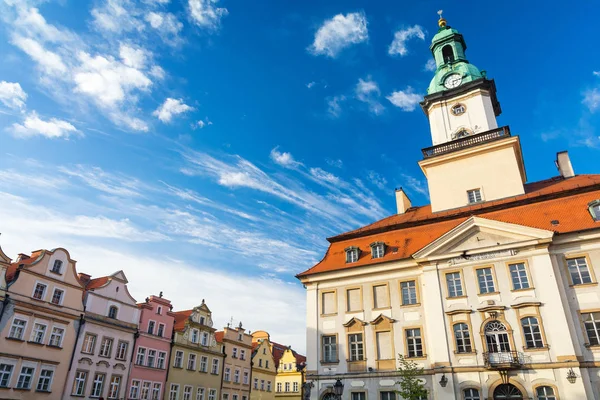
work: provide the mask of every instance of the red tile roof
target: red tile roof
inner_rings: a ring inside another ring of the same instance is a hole
[[[218,331],[216,332],[215,333],[215,338],[216,342],[221,343],[223,343],[224,331]]]
[[[184,310],[186,311],[182,311],[174,312],[174,331],[181,331],[185,328],[185,324],[188,319],[191,315],[193,311],[194,310]]]
[[[271,342],[272,346],[272,351],[275,364],[276,368],[280,367],[279,366],[279,362],[284,353],[289,347],[275,342]],[[297,368],[301,366],[301,365],[306,363],[306,357],[299,354],[290,348],[292,352],[296,359]]]
[[[444,211],[432,213],[430,205],[409,208],[405,214],[394,215],[358,229],[329,238],[330,245],[323,259],[313,267],[299,274],[298,278],[318,273],[333,271],[408,258],[416,252],[469,218],[474,215],[493,220],[553,231],[559,234],[591,229],[600,229],[600,223],[594,221],[590,215],[587,206],[590,201],[600,198],[600,175],[580,175],[567,179],[560,177],[532,183],[526,185],[526,193],[522,195]],[[379,241],[386,243],[386,251],[382,259],[372,260],[370,253],[370,244]],[[345,261],[345,249],[350,246],[357,246],[362,250],[357,262],[348,265]],[[554,220],[558,221],[558,225],[552,224]]]
[[[102,287],[103,286],[107,284],[109,280],[109,276],[103,276],[105,277],[101,277],[92,279],[91,278],[85,286],[86,291],[87,290],[91,290]]]
[[[30,258],[23,259],[21,260],[10,264],[10,265],[7,269],[6,273],[5,278],[7,282],[11,282],[15,277],[20,264],[29,265],[36,261],[37,259],[36,257],[32,257]]]

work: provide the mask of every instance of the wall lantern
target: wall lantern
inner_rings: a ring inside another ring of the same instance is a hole
[[[338,378],[333,386],[334,393],[338,399],[341,399],[342,393],[343,393],[344,385],[339,378]]]
[[[572,368],[568,371],[567,375],[567,379],[569,383],[573,384],[576,382],[577,376],[573,370]]]
[[[444,373],[439,382],[440,386],[444,388],[445,387],[447,386],[448,380]]]

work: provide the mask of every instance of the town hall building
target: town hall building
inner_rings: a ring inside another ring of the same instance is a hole
[[[508,126],[499,127],[496,118],[501,112],[494,81],[467,60],[465,38],[440,18],[439,29],[430,46],[437,68],[421,105],[429,120],[432,146],[423,149],[419,165],[427,179],[431,204],[415,207],[401,188],[396,191],[397,214],[358,229],[329,238],[330,245],[321,262],[297,276],[307,289],[307,353],[306,382],[312,382],[311,399],[334,399],[333,385],[339,380],[343,385],[343,400],[396,400],[400,381],[398,353],[421,366],[428,399],[530,399],[543,400],[600,398],[600,236],[600,175],[576,175],[566,152],[557,153],[558,176],[546,180],[528,183],[519,137],[512,134]]]

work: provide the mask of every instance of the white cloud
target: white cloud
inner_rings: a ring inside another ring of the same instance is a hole
[[[0,81],[0,102],[4,104],[6,107],[17,110],[24,110],[27,97],[27,95],[21,87],[19,83],[12,83],[4,81]]]
[[[598,76],[600,77],[600,71],[595,71],[594,70],[593,75]]]
[[[309,82],[307,85],[306,83],[306,87],[310,89],[311,88],[316,84],[316,82],[313,81]]]
[[[429,196],[429,194],[426,182],[424,182],[407,174],[403,173],[400,175],[403,179],[406,186],[413,191],[427,197]]]
[[[414,93],[412,87],[407,87],[406,90],[402,90],[393,92],[390,95],[385,97],[394,105],[404,111],[414,111],[417,106],[424,96]]]
[[[20,36],[15,36],[13,39],[13,44],[20,48],[36,62],[39,64],[43,71],[49,75],[67,74],[68,70],[61,57],[61,56],[51,51],[45,49],[40,43],[33,39]]]
[[[438,68],[434,59],[429,59],[426,63],[423,70],[432,72],[434,71]]]
[[[330,116],[336,118],[340,116],[342,111],[341,103],[343,103],[346,99],[347,98],[343,95],[339,95],[331,97],[330,97],[326,99],[327,101],[327,110]]]
[[[107,194],[122,197],[140,197],[143,186],[137,179],[129,176],[122,176],[109,173],[98,167],[90,167],[79,164],[71,167],[59,167],[58,170],[61,173],[70,177],[79,179],[90,187]]]
[[[102,7],[97,7],[92,9],[91,13],[94,18],[93,23],[99,30],[114,33],[118,33],[134,31],[144,31],[144,25],[137,17],[137,11],[133,3],[129,0],[106,0]]]
[[[202,129],[207,126],[213,125],[213,123],[207,117],[203,120],[198,120],[193,126],[193,128],[198,128]]]
[[[122,43],[119,49],[119,54],[123,63],[127,66],[137,69],[142,69],[145,67],[148,56],[147,52],[145,49],[133,47]]]
[[[359,79],[359,80],[355,88],[355,92],[356,98],[360,101],[369,104],[369,110],[376,115],[380,115],[385,110],[384,106],[380,103],[378,99],[380,96],[380,90],[376,82],[369,77],[367,77],[367,80]]]
[[[328,165],[338,168],[342,168],[343,166],[343,161],[340,159],[330,159],[328,158],[325,160]]]
[[[287,152],[282,152],[278,151],[278,147],[276,147],[271,150],[270,154],[270,158],[277,164],[287,168],[294,168],[302,164],[294,159],[291,153]]]
[[[164,79],[165,75],[166,75],[164,69],[161,67],[157,65],[153,65],[155,66],[152,66],[149,72],[150,75],[155,78],[159,80],[160,80]]]
[[[336,185],[340,185],[341,181],[338,177],[320,168],[310,168],[309,172],[316,180],[330,184]]]
[[[47,23],[44,17],[40,14],[38,9],[33,7],[28,7],[24,4],[17,8],[18,17],[15,21],[15,25],[18,29],[22,29],[29,35],[37,37],[40,41],[58,42],[62,42],[74,40],[76,36],[67,30],[59,29],[54,26]]]
[[[158,109],[153,112],[153,115],[160,119],[163,123],[167,123],[172,120],[173,116],[177,115],[193,110],[193,108],[185,104],[182,99],[167,98],[164,102]]]
[[[386,190],[387,186],[387,179],[376,172],[371,170],[372,171],[368,171],[368,178],[371,183],[377,187],[382,190]]]
[[[205,28],[211,30],[215,30],[219,28],[222,18],[228,14],[227,8],[217,7],[218,0],[188,0],[188,4],[191,18],[195,24],[202,28]]]
[[[334,58],[344,49],[354,44],[360,43],[368,40],[367,18],[363,12],[358,12],[354,13],[349,13],[345,15],[339,14],[330,19],[325,21],[315,34],[314,43],[307,49],[315,55],[325,55]]]
[[[600,90],[596,88],[584,92],[584,98],[582,102],[591,112],[594,112],[600,108]]]
[[[406,45],[407,41],[413,38],[417,38],[421,40],[425,40],[425,35],[422,28],[418,25],[414,25],[414,26],[395,32],[393,40],[388,49],[388,54],[392,55],[396,55],[405,56],[408,52]]]
[[[71,135],[80,133],[73,125],[66,121],[53,118],[49,120],[45,121],[39,118],[35,112],[33,112],[27,115],[22,124],[15,123],[9,129],[13,135],[19,138],[28,138],[36,136],[43,136],[47,138],[67,138]]]
[[[160,35],[164,42],[170,45],[175,45],[181,42],[179,34],[183,28],[183,24],[178,20],[174,14],[170,13],[151,11],[146,14],[144,18],[156,32]]]

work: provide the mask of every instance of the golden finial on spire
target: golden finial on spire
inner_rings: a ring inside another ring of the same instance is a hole
[[[440,10],[437,12],[439,16],[438,24],[440,28],[445,28],[447,24],[447,20],[442,17],[443,10]]]

